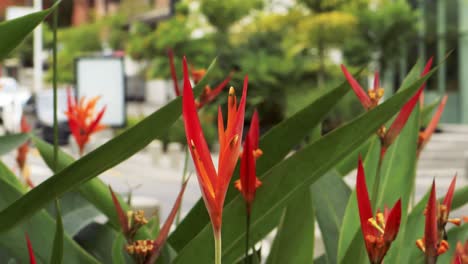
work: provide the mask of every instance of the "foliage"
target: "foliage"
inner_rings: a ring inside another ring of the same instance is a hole
[[[216,28],[220,32],[225,32],[236,22],[248,14],[252,9],[256,9],[261,8],[262,4],[261,0],[244,1],[240,0],[227,0],[223,1],[211,0],[201,0],[201,11],[206,17],[210,24]]]
[[[101,50],[101,28],[99,24],[87,24],[77,27],[73,27],[59,30],[58,33],[59,44],[60,50],[58,54],[58,59],[60,62],[60,70],[58,73],[57,79],[59,83],[65,83],[69,84],[74,82],[74,60],[80,56],[90,55]],[[48,82],[52,81],[52,67],[49,67],[45,77]]]
[[[349,42],[345,43],[344,48],[344,54],[347,60],[356,65],[361,65],[369,62],[370,57],[377,60],[383,69],[386,63],[390,59],[395,58],[395,54],[399,54],[404,46],[400,45],[403,43],[407,45],[417,32],[417,12],[411,9],[407,1],[395,1],[385,0],[379,2],[375,9],[365,8],[355,10],[356,17],[359,18],[357,29],[358,35]]]
[[[374,105],[361,115],[352,116],[352,120],[322,136],[318,132],[324,119],[350,90],[348,83],[343,81],[334,88],[320,90],[286,118],[263,134],[253,154],[261,156],[249,170],[263,182],[256,192],[250,217],[251,245],[255,245],[267,237],[275,227],[279,230],[269,256],[259,256],[269,263],[284,263],[288,261],[311,263],[316,219],[325,245],[325,254],[319,259],[328,263],[366,263],[365,244],[379,243],[378,239],[363,238],[359,228],[372,237],[384,236],[387,229],[382,222],[391,225],[392,234],[385,238],[385,249],[389,249],[385,261],[392,263],[416,263],[423,255],[413,243],[416,239],[435,230],[447,236],[448,243],[454,244],[456,239],[466,239],[466,226],[444,230],[446,222],[458,223],[457,219],[448,219],[449,212],[468,203],[467,186],[454,191],[451,187],[442,201],[443,206],[436,207],[435,189],[410,209],[410,202],[414,189],[420,126],[425,119],[416,105],[425,82],[437,69],[432,70],[422,77],[418,77],[421,71],[417,64],[402,84],[398,92],[383,103]],[[162,252],[157,263],[211,263],[213,259],[212,231],[203,201],[199,201],[170,234],[170,227],[182,198],[185,180],[168,221],[160,228],[151,229],[140,211],[128,217],[125,213],[131,208],[119,195],[110,193],[108,188],[97,176],[126,160],[156,139],[165,136],[175,136],[181,128],[182,98],[176,98],[95,150],[77,160],[58,149],[56,157],[54,147],[32,136],[32,140],[42,158],[53,171],[53,175],[30,191],[21,183],[10,169],[0,162],[0,234],[3,261],[27,263],[25,231],[30,239],[32,254],[41,262],[53,261],[59,263],[62,255],[65,263],[125,263],[124,246],[138,264]],[[239,57],[231,63],[239,63],[239,70],[251,76],[246,101],[259,106],[283,94],[270,91],[263,93],[262,86],[275,87],[294,79],[294,66],[282,64],[288,56],[284,50],[284,44],[271,28],[260,33],[251,33],[246,41],[237,43]],[[246,214],[244,197],[227,180],[223,185],[228,186],[223,205],[223,225],[223,249],[221,257],[225,263],[235,263],[243,258],[246,229],[243,221]],[[0,34],[15,32],[9,42],[0,42],[0,55],[5,56],[26,37],[29,32],[54,9],[50,9],[0,25]],[[360,150],[365,163],[359,167],[361,184],[357,193],[348,187],[342,177],[356,167],[342,165],[350,160],[355,164]],[[389,221],[378,214],[374,220],[372,208],[384,208],[384,204],[393,204],[398,199],[401,203],[401,220],[393,218]],[[0,153],[5,153],[24,143],[31,134],[0,136]],[[195,110],[194,102],[184,97],[184,117],[187,105],[192,106],[191,117],[199,116],[205,123],[216,123],[215,114],[209,109]],[[80,223],[94,221],[95,211],[86,216],[83,209],[91,207],[107,217],[108,223],[88,225],[82,232],[76,230]],[[205,76],[192,91],[197,97],[214,74],[215,61],[208,68]],[[230,134],[232,126],[221,137],[224,147],[228,148],[244,140],[237,134]],[[191,135],[196,137],[199,145],[203,134],[209,138],[207,131],[192,123]],[[81,45],[93,50],[96,43],[91,40],[81,44],[69,43],[68,48],[73,49]],[[392,120],[400,112],[395,120],[383,139],[381,127]],[[391,144],[385,141],[389,132],[398,130],[399,135]],[[211,154],[198,152],[198,147],[191,141],[195,159],[201,153],[205,161]],[[237,179],[242,170],[232,163],[233,179]],[[263,53],[259,51],[272,39],[278,40]],[[360,99],[368,95],[353,84],[354,91],[361,94]],[[242,130],[244,120],[239,119],[235,131]],[[367,246],[367,249],[382,257],[383,252]],[[263,66],[260,60],[270,64],[278,64],[278,68]],[[237,160],[239,153],[235,152],[226,161]],[[83,31],[67,37],[76,41]],[[311,134],[315,135],[309,142],[297,148]],[[200,166],[200,179],[205,175],[205,166]],[[57,201],[55,210],[47,210],[53,201]],[[424,228],[424,222],[431,222],[435,228]],[[399,235],[395,234],[394,222],[399,224]],[[442,225],[436,225],[432,215],[437,216]],[[259,54],[255,56],[244,50],[253,50]],[[253,103],[257,97],[270,98]],[[423,214],[429,197],[428,213]],[[230,111],[235,111],[230,96]],[[191,95],[192,90],[185,90],[185,95]],[[75,236],[80,243],[71,238],[77,233],[82,235]],[[377,232],[369,233],[370,228],[376,228]],[[447,254],[440,260],[449,261]],[[188,83],[187,67],[184,78]],[[146,250],[137,251],[142,244]],[[364,210],[366,217],[359,217]]]

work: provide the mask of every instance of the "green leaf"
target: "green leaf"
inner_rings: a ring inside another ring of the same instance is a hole
[[[123,235],[122,234],[118,234],[117,238],[114,241],[112,248],[112,263],[117,264],[126,264],[124,252],[125,250],[125,239]]]
[[[266,263],[269,264],[292,263],[312,263],[314,254],[313,252],[315,237],[315,231],[314,210],[312,202],[312,195],[310,190],[306,189],[292,199],[286,209],[283,217],[278,228],[278,232],[276,236],[269,256]]]
[[[401,197],[402,212],[401,217],[400,232],[406,228],[406,222],[408,209],[415,184],[416,179],[417,151],[417,145],[419,130],[419,111],[416,109],[411,115],[407,123],[398,138],[387,152],[382,168],[381,195],[379,195],[379,208],[383,208],[384,204],[390,207]],[[393,263],[393,255],[397,254],[402,247],[407,247],[406,241],[402,241],[402,236],[398,236],[386,256],[386,262]]]
[[[284,214],[279,225],[275,239],[267,261],[269,264],[290,262],[295,263],[309,263],[313,262],[313,253],[315,238],[315,222],[314,207],[312,201],[315,195],[311,189],[307,189],[295,195],[284,210]],[[311,140],[313,141],[321,137],[321,124],[312,130],[311,135]]]
[[[181,113],[181,97],[175,99],[159,110],[124,132],[65,168],[36,187],[0,213],[0,219],[7,219],[0,227],[0,232],[3,232],[13,227],[45,206],[54,199],[73,189],[74,188],[83,184],[128,158],[146,146],[154,139],[164,134],[167,129],[177,120]],[[115,216],[115,210],[113,210],[110,194],[104,195],[102,189],[96,190],[99,186],[89,186],[80,187],[80,192],[107,216]],[[214,66],[215,60],[210,66],[203,80],[195,88],[197,94],[201,93],[202,89],[206,83],[206,79],[208,74]],[[52,163],[52,153],[48,153],[47,157],[44,158],[48,164]],[[62,163],[57,167],[63,167],[69,164]],[[60,158],[59,163],[66,159]]]
[[[5,59],[9,53],[17,47],[34,29],[38,25],[53,11],[56,9],[60,1],[58,1],[55,5],[48,9],[30,14],[25,16],[10,20],[5,21],[0,23],[0,39],[2,40],[0,43],[0,60]]]
[[[337,263],[338,241],[341,227],[343,224],[343,218],[347,202],[351,193],[350,189],[336,171],[331,171],[314,183],[311,188],[313,195],[313,202],[316,213],[317,222],[321,231],[322,237],[325,247],[326,252],[325,257],[328,263]],[[323,190],[334,190],[328,192]]]
[[[20,263],[29,263],[26,245],[24,238],[24,233],[27,232],[32,242],[37,260],[40,262],[46,263],[50,261],[53,244],[53,234],[56,228],[56,224],[53,218],[44,210],[40,210],[32,217],[27,221],[8,231],[0,235],[0,248],[4,249],[11,257],[15,257]],[[8,168],[4,163],[0,162],[0,172],[2,176],[0,179],[1,188],[0,197],[0,208],[4,208],[22,196],[26,191],[16,177]],[[99,262],[86,252],[66,234],[63,239],[63,252],[68,258],[67,263],[97,263]],[[2,224],[4,218],[1,218],[0,225]],[[4,180],[8,177],[10,180]]]
[[[80,230],[86,222],[90,222],[94,210],[88,206],[90,204],[97,208],[97,209],[108,217],[110,222],[116,230],[120,230],[120,227],[114,205],[107,185],[98,178],[94,178],[78,187],[78,193],[88,201],[86,202],[76,196],[76,192],[75,191],[64,194],[60,199],[67,205],[65,208],[65,224],[66,230],[73,234]],[[53,149],[52,145],[36,137],[32,137],[34,144],[47,165],[52,169],[54,168]],[[74,160],[71,156],[59,149],[59,152],[56,170],[57,172],[62,170],[74,162]],[[66,216],[71,213],[71,217],[76,214],[80,214],[80,211],[86,215],[80,215],[81,221],[78,225],[73,225],[74,219]],[[130,210],[130,206],[123,202],[123,198],[119,198],[122,206],[125,211]]]
[[[109,225],[94,223],[89,225],[79,233],[76,237],[76,239],[84,249],[91,254],[102,263],[113,263],[113,243],[116,239],[118,237],[118,233],[112,228]]]
[[[260,239],[270,232],[277,222],[277,216],[294,195],[306,189],[354,149],[364,143],[379,127],[383,123],[390,119],[404,104],[427,78],[430,74],[415,83],[409,88],[397,94],[371,111],[357,118],[352,122],[314,142],[285,160],[277,164],[261,176],[263,184],[258,190],[252,213],[252,230],[256,231],[252,239]],[[223,260],[228,263],[232,262],[242,254],[242,248],[245,231],[241,224],[245,208],[241,195],[237,195],[232,201],[225,206],[223,217]],[[210,263],[213,259],[213,247],[207,247],[213,242],[211,226],[207,224],[203,230],[180,251],[173,263],[187,263],[194,259],[201,263]]]
[[[30,135],[26,133],[20,133],[18,134],[13,134],[5,135],[0,137],[0,155],[3,155],[8,153],[11,151],[16,149],[23,144],[29,139]]]
[[[437,108],[441,101],[441,98],[439,98],[439,99],[424,107],[421,112],[421,126],[425,127],[426,126],[427,126],[432,118],[434,111]]]
[[[53,249],[50,263],[53,264],[58,264],[62,263],[63,259],[63,242],[64,232],[61,213],[60,210],[60,204],[58,200],[55,201],[56,217],[56,229],[55,236],[53,244]]]
[[[62,207],[61,213],[63,221],[63,226],[66,233],[72,236],[76,235],[80,230],[95,220],[98,216],[102,215],[95,207],[81,196],[79,192],[75,191],[67,193],[60,198],[61,209]],[[51,215],[55,215],[55,208],[46,208]]]
[[[357,148],[337,165],[335,168],[338,173],[343,177],[347,175],[353,170],[356,168],[357,164],[358,156],[361,154],[366,153],[368,152],[371,145],[372,140],[368,140],[368,141]]]
[[[298,144],[323,120],[326,115],[350,89],[346,81],[339,86],[325,93],[288,119],[282,122],[270,130],[261,137],[259,145],[264,153],[257,163],[257,174],[260,175],[264,173],[273,166],[280,161]],[[179,225],[169,238],[170,243],[177,251],[186,246],[209,222],[209,218],[202,200],[199,200]],[[237,195],[238,191],[233,188],[231,184],[225,199],[225,203],[229,202]],[[233,174],[238,176],[238,171]],[[237,177],[233,176],[233,180]]]

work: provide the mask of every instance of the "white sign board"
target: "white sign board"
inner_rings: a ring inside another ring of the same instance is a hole
[[[37,11],[34,7],[15,6],[10,6],[6,8],[6,20],[10,20],[15,19],[20,17],[25,16],[34,12]]]
[[[125,82],[123,62],[121,58],[105,57],[98,57],[94,58],[80,58],[75,61],[76,77],[76,87],[78,99],[84,95],[87,99],[96,96],[101,96],[96,107],[98,111],[106,105],[106,111],[102,119],[102,124],[114,127],[124,127],[126,123]]]

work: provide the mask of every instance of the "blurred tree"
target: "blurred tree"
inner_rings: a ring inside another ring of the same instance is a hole
[[[249,14],[252,9],[260,9],[263,5],[263,0],[252,0],[248,1],[240,0],[225,0],[221,1],[217,0],[201,0],[201,11],[206,17],[210,24],[216,28],[219,33],[227,32],[231,26],[242,18]]]
[[[383,71],[388,63],[395,60],[396,55],[400,55],[403,48],[401,44],[410,45],[414,35],[417,33],[417,12],[410,7],[407,1],[401,0],[396,1],[390,0],[381,0],[376,2],[373,6],[357,9],[353,12],[358,19],[357,37],[345,43],[343,51],[346,59],[349,63],[356,65],[360,65],[368,63],[372,60],[377,63],[377,68]]]
[[[308,13],[303,14],[303,18],[298,25],[298,30],[299,34],[295,37],[297,42],[293,51],[307,51],[312,47],[316,48],[319,65],[317,73],[317,83],[319,87],[323,87],[325,83],[326,73],[326,49],[333,46],[339,46],[354,33],[358,20],[350,10],[368,4],[363,0],[355,0],[351,1],[339,0],[327,0],[323,1],[315,0],[298,0],[302,3],[309,9]]]

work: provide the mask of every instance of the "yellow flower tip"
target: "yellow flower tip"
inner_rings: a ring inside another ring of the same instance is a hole
[[[377,134],[380,138],[384,138],[387,131],[386,127],[384,126],[382,126],[378,129]]]
[[[262,150],[258,148],[259,149],[255,149],[253,152],[254,157],[257,158],[258,158],[263,155],[263,151]]]
[[[385,228],[385,223],[384,214],[382,213],[378,213],[376,214],[377,222],[379,225],[380,226],[383,228]]]
[[[137,255],[142,256],[144,257],[150,253],[151,253],[154,248],[154,241],[152,240],[138,240],[129,245],[127,245],[126,248],[127,252],[132,255]]]
[[[449,245],[447,241],[446,240],[442,240],[439,245],[438,249],[437,250],[437,254],[440,255],[444,253],[449,249]]]
[[[133,211],[129,211],[131,210],[127,211],[127,216],[128,218],[132,218],[133,216]]]
[[[380,224],[379,226],[379,223],[373,218],[369,218],[368,221],[368,223],[382,234],[384,234],[384,230]]]
[[[132,245],[127,245],[126,248],[127,253],[130,253],[128,254],[133,255],[135,252],[135,247]]]
[[[425,252],[426,251],[425,244],[423,240],[424,239],[418,239],[416,242],[416,246],[423,252]]]
[[[454,218],[452,219],[448,219],[447,222],[449,222],[455,225],[460,226],[462,221],[461,220],[460,218]]]
[[[238,134],[234,135],[234,136],[230,142],[230,144],[229,144],[231,148],[233,147],[238,143],[239,139],[239,135]]]
[[[229,90],[229,96],[235,96],[235,91],[234,87],[231,86]]]
[[[376,237],[371,235],[367,235],[365,238],[365,240],[369,243],[374,244],[376,241]]]
[[[235,188],[239,190],[240,191],[242,191],[242,185],[240,180],[236,180],[234,184]]]
[[[383,97],[384,95],[384,89],[382,88],[378,88],[377,91],[377,96],[379,99]]]
[[[190,138],[190,142],[192,149],[195,149],[195,145],[193,140],[191,139]]]
[[[143,210],[139,210],[135,212],[134,215],[133,220],[134,218],[134,223],[142,225],[144,225],[148,223],[148,221],[145,217],[144,215],[144,211]]]

